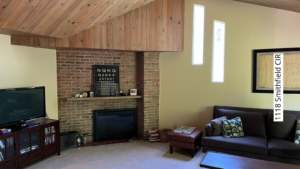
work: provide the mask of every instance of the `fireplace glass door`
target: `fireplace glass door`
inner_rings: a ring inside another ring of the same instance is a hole
[[[132,137],[137,135],[137,109],[133,108],[135,109],[125,109],[103,110],[95,110],[94,113],[94,142],[107,140],[122,139],[129,139]]]

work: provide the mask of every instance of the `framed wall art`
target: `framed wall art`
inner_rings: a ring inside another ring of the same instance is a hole
[[[94,95],[95,97],[104,96],[116,96],[116,93],[119,92],[119,66],[113,65],[95,65],[93,66],[94,76]]]
[[[300,48],[283,48],[279,49],[267,49],[253,50],[252,83],[252,93],[273,93],[274,77],[274,53],[283,53],[283,86],[285,94],[300,94]]]
[[[130,96],[136,96],[137,94],[137,89],[130,89]]]

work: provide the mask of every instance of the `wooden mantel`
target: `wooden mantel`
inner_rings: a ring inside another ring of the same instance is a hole
[[[11,45],[17,45],[46,48],[87,49],[121,50],[132,51],[183,51],[184,37],[184,10],[185,0],[155,0],[155,1],[119,16],[101,23],[96,24],[92,27],[74,35],[64,39],[45,37],[23,36],[11,36]]]
[[[141,96],[111,96],[107,97],[94,97],[78,98],[73,97],[65,98],[59,98],[60,101],[88,101],[103,100],[109,100],[124,99],[139,99],[143,97]]]

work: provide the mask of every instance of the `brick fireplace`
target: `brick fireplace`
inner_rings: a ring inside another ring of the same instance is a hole
[[[91,132],[93,136],[93,110],[109,109],[138,108],[138,134],[143,138],[147,137],[146,131],[150,129],[157,128],[159,127],[159,52],[126,52],[104,51],[82,50],[57,50],[57,67],[58,89],[58,97],[59,101],[58,112],[62,132],[67,131],[77,131],[81,129],[85,132]],[[95,65],[119,65],[120,71],[120,90],[128,91],[130,88],[138,89],[138,95],[142,95],[142,98],[136,99],[121,99],[103,100],[89,101],[85,100],[81,101],[69,101],[64,98],[72,97],[76,94],[94,90],[93,89],[93,75],[92,66]],[[94,139],[89,136],[88,141],[90,142]]]

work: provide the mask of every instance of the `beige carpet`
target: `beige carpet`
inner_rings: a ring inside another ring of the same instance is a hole
[[[67,151],[63,151],[60,156],[55,155],[26,168],[29,169],[170,169],[198,169],[200,168],[199,164],[204,156],[200,149],[197,153],[192,159],[190,156],[190,151],[188,150],[178,148],[174,148],[173,155],[169,153],[169,143],[150,143],[146,141],[141,141],[139,142],[133,142],[124,144],[115,144],[103,146],[95,147],[90,147],[82,149],[74,149]]]

